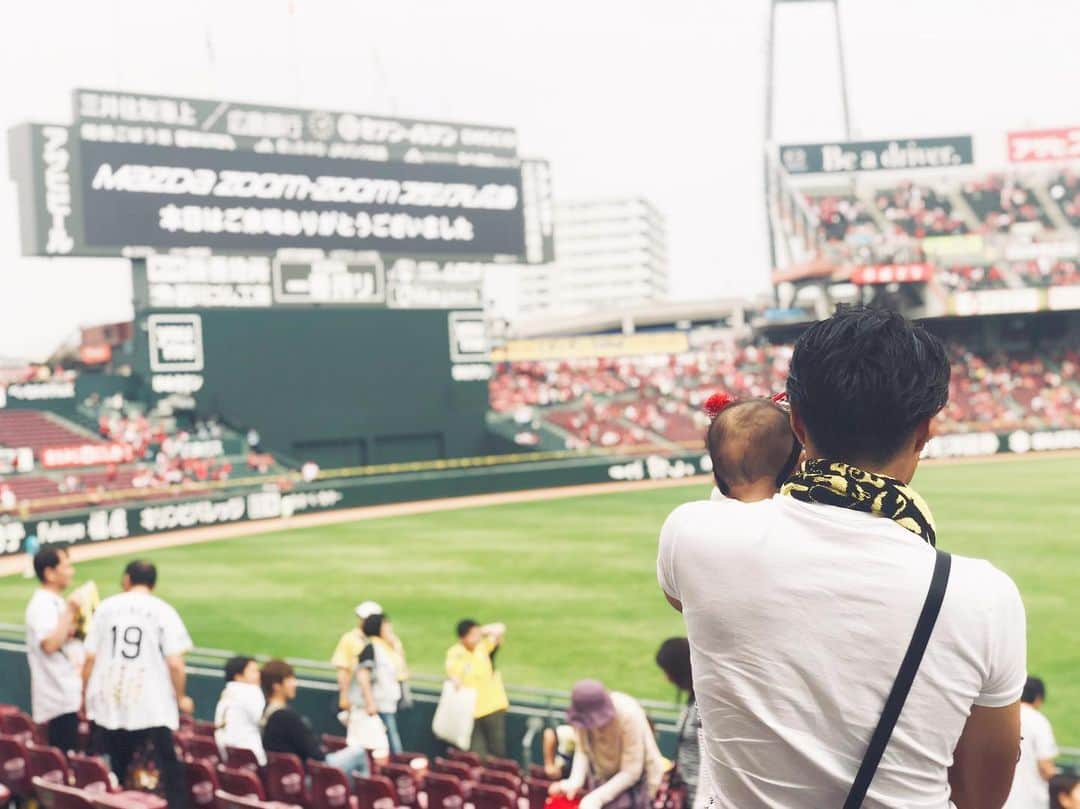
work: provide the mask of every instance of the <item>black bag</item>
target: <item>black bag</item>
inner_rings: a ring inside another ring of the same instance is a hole
[[[941,608],[946,590],[951,568],[951,555],[937,549],[935,564],[928,592],[912,637],[879,720],[846,800],[842,809],[859,809],[865,797],[902,710],[922,660]]]

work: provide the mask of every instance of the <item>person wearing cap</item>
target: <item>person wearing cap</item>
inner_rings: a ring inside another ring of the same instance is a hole
[[[363,708],[365,704],[364,697],[356,675],[361,652],[367,644],[367,640],[363,633],[363,621],[370,616],[384,613],[381,605],[374,601],[368,600],[358,605],[354,610],[357,620],[356,626],[343,634],[339,640],[331,659],[332,665],[336,668],[339,688],[339,710],[347,711],[354,707]]]
[[[551,795],[564,795],[572,799],[586,791],[580,802],[580,809],[646,809],[660,784],[665,765],[644,710],[636,700],[626,694],[608,691],[600,681],[583,679],[573,688],[567,721],[575,728],[577,741],[570,778],[553,783],[549,790]]]

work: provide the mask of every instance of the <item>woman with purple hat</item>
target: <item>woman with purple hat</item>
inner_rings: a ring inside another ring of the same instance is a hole
[[[664,770],[664,763],[645,713],[639,703],[630,696],[617,692],[609,692],[601,682],[594,680],[581,680],[573,688],[567,721],[575,728],[577,743],[571,774],[568,779],[554,783],[550,789],[551,795],[564,795],[573,798],[586,791],[580,802],[580,809],[645,809],[656,792]]]

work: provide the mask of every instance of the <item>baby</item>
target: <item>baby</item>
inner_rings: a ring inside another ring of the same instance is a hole
[[[711,499],[729,498],[744,502],[753,502],[771,498],[796,468],[801,454],[801,446],[791,431],[785,394],[769,399],[762,398],[735,400],[725,394],[714,394],[705,403],[706,412],[712,420],[706,436],[706,447],[712,460],[712,469],[716,486]]]

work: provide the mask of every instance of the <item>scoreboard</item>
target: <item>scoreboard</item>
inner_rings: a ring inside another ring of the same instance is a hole
[[[136,319],[135,372],[148,399],[169,397],[174,406],[217,415],[239,428],[256,427],[268,448],[325,466],[425,459],[499,451],[499,441],[485,427],[490,360],[483,308],[483,277],[491,264],[551,262],[554,248],[550,165],[519,157],[517,132],[509,127],[387,117],[353,112],[278,107],[231,101],[81,89],[74,91],[72,124],[21,124],[9,133],[9,162],[18,192],[21,242],[24,255],[84,257],[121,256],[131,259]]]

